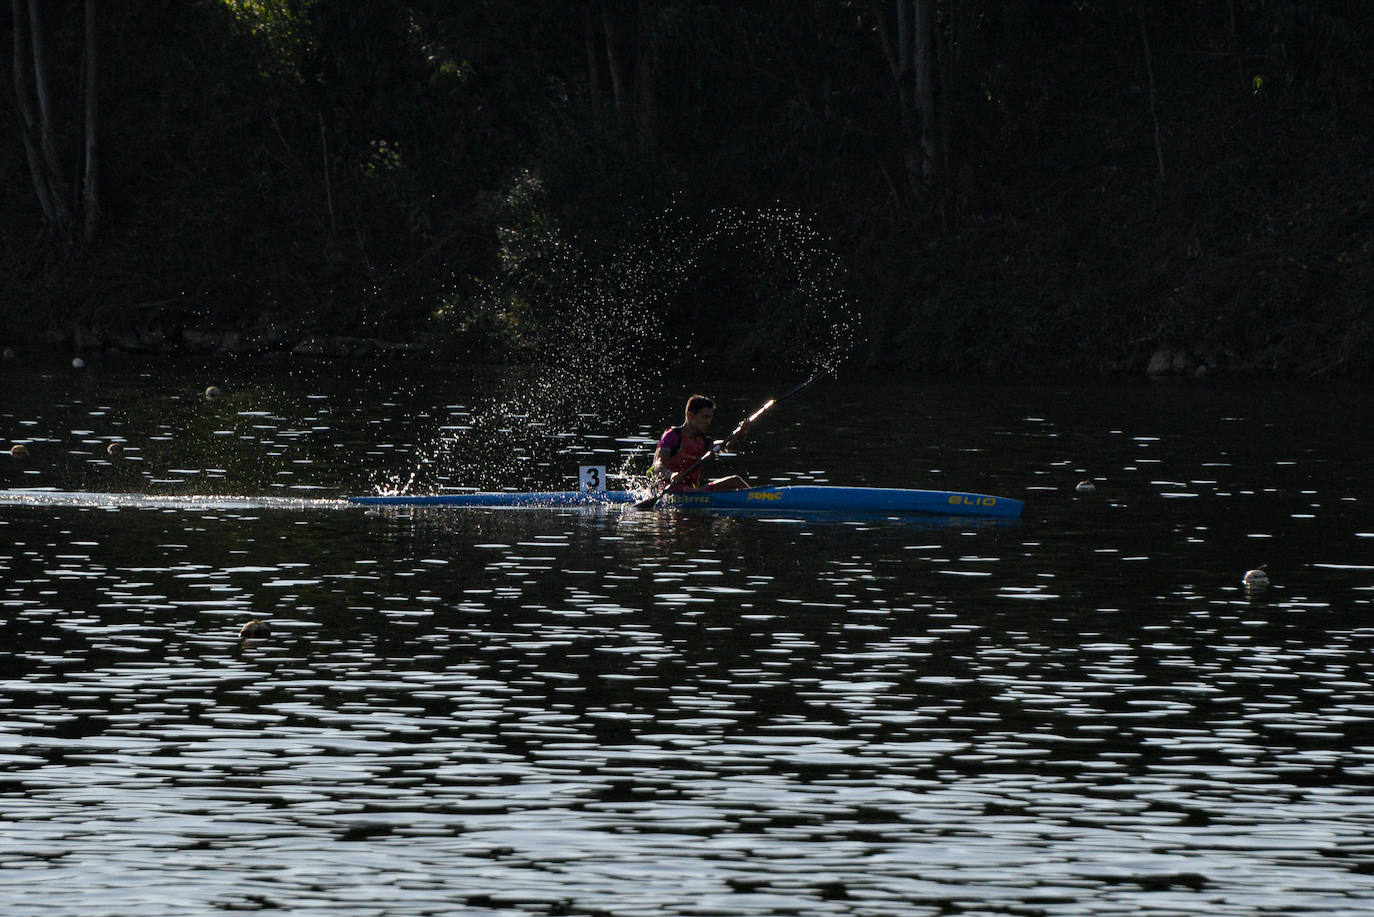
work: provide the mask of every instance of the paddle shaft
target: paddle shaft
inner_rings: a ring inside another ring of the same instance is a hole
[[[709,448],[701,457],[684,469],[673,474],[660,490],[649,497],[635,504],[636,508],[650,508],[681,479],[688,476],[716,453],[725,449],[746,427],[754,422],[775,405],[791,398],[825,374],[826,370],[822,370],[780,397],[768,401],[736,427],[725,439]]]

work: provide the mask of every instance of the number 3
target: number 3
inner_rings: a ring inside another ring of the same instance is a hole
[[[581,466],[579,472],[581,490],[585,492],[605,492],[606,466]]]

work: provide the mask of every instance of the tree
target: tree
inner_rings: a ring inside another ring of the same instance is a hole
[[[1137,12],[1144,56],[1144,62],[1148,83],[1149,104],[1153,128],[1154,145],[1158,167],[1158,176],[1161,181],[1165,178],[1165,163],[1162,146],[1153,57],[1146,22],[1146,3],[1142,0],[1137,8]]]
[[[96,0],[85,0],[85,39],[84,50],[85,72],[84,86],[85,104],[84,133],[84,164],[82,202],[84,210],[83,235],[87,244],[94,240],[100,222],[101,208],[98,163],[99,142],[98,101],[98,76],[97,5]]]
[[[15,93],[21,133],[34,190],[42,212],[45,228],[54,237],[67,242],[74,240],[77,205],[73,191],[74,185],[63,168],[54,109],[47,41],[42,12],[47,5],[39,0],[12,0],[14,48],[13,60]],[[85,40],[82,53],[84,108],[84,164],[80,206],[84,213],[82,235],[87,242],[94,240],[100,221],[100,199],[98,177],[98,56],[96,0],[85,0]]]
[[[604,130],[602,108],[602,68],[604,64],[616,126],[632,133],[642,153],[651,154],[656,147],[657,113],[659,105],[654,91],[657,78],[660,20],[673,16],[680,8],[676,5],[654,5],[640,0],[613,10],[604,0],[589,0],[582,8],[589,113],[595,130]]]
[[[944,191],[943,178],[947,164],[946,120],[937,106],[941,97],[936,87],[937,58],[936,0],[893,0],[893,17],[886,15],[882,0],[870,0],[870,7],[876,23],[878,38],[897,92],[899,124],[899,147],[903,173],[900,180],[888,173],[888,178],[899,212],[909,212],[915,204],[923,202],[938,205]]]

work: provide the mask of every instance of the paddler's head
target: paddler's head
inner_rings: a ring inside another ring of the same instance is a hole
[[[686,406],[684,425],[689,431],[699,434],[705,434],[710,428],[714,414],[715,402],[708,396],[697,394],[690,397]]]

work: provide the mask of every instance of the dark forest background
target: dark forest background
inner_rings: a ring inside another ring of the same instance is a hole
[[[928,372],[1075,373],[1157,370],[1369,377],[1374,364],[1374,12],[1367,0],[716,0],[10,0],[0,19],[9,64],[0,73],[0,338],[90,350],[274,352],[328,339],[342,353],[379,341],[478,360],[518,360],[566,317],[566,303],[605,300],[619,322],[651,310],[659,331],[709,359],[766,360],[773,324],[842,304],[858,333],[854,359],[862,364]]]

